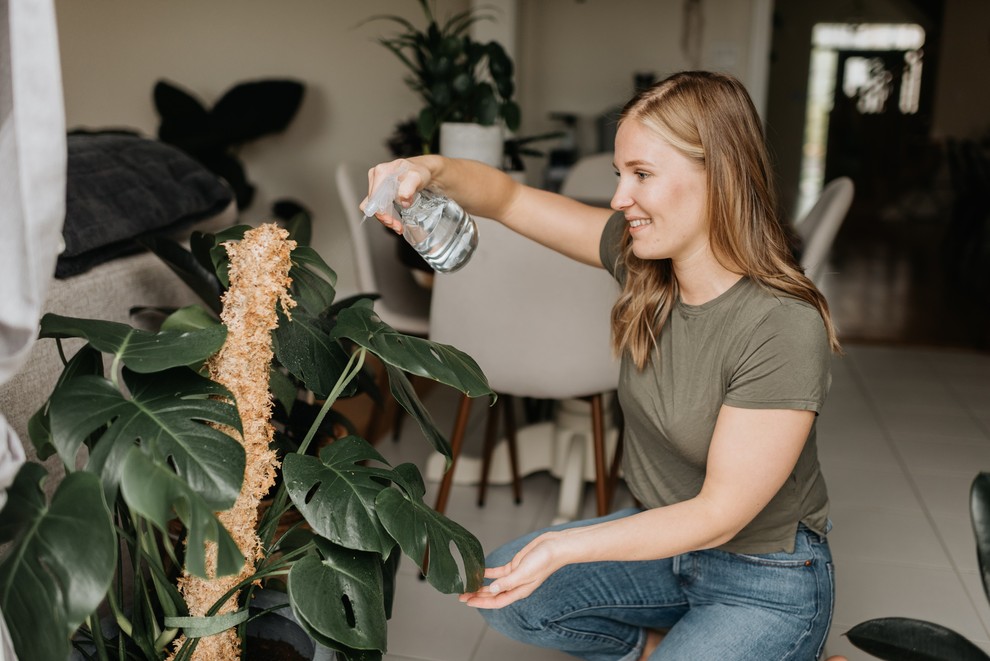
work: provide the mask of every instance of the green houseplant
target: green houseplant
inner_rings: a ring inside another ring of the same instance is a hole
[[[493,19],[492,14],[471,10],[458,13],[441,22],[437,20],[429,0],[417,0],[427,21],[426,28],[418,28],[403,17],[392,15],[375,15],[367,21],[385,20],[396,24],[402,29],[396,34],[379,38],[379,42],[394,54],[410,72],[405,81],[424,103],[417,119],[417,129],[422,142],[422,154],[436,151],[438,131],[444,122],[475,123],[489,127],[501,120],[510,131],[516,131],[520,122],[520,108],[513,98],[515,90],[513,62],[498,42],[478,43],[469,36],[468,30],[474,22]]]
[[[7,543],[0,564],[0,605],[20,659],[65,659],[74,645],[90,659],[190,659],[217,634],[233,631],[242,642],[255,585],[282,583],[293,615],[309,636],[347,660],[380,660],[386,647],[387,569],[400,550],[421,565],[428,551],[427,580],[439,590],[453,593],[478,587],[483,570],[482,547],[470,533],[423,503],[423,480],[415,465],[389,466],[367,440],[349,434],[312,453],[309,447],[321,422],[338,398],[352,392],[366,355],[375,354],[386,366],[392,395],[418,423],[432,446],[449,456],[450,449],[405,375],[410,373],[433,379],[473,396],[492,394],[476,363],[455,348],[401,335],[380,321],[369,298],[335,301],[335,274],[312,249],[302,246],[284,250],[289,288],[273,298],[279,326],[257,334],[270,337],[276,364],[319,398],[321,410],[297,451],[283,457],[281,475],[255,528],[259,546],[250,570],[235,531],[222,521],[249,480],[252,453],[239,443],[256,421],[232,386],[221,384],[214,361],[228,351],[234,326],[197,307],[178,310],[158,332],[141,331],[124,324],[47,315],[42,320],[40,337],[84,342],[67,364],[47,403],[31,421],[31,438],[43,458],[57,452],[68,472],[49,502],[44,495],[45,467],[29,461],[19,473],[0,516],[0,540]],[[249,228],[239,227],[214,235],[196,235],[187,282],[194,283],[196,268],[211,272],[234,291],[233,247],[249,241]],[[201,614],[191,613],[188,596],[176,586],[185,579],[236,577],[234,583]],[[203,658],[241,658],[237,650]],[[301,523],[285,525],[286,513],[296,514]]]

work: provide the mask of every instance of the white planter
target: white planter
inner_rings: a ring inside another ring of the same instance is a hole
[[[440,125],[440,153],[446,157],[472,159],[500,169],[503,163],[504,147],[504,138],[503,127],[499,124],[488,126],[470,123],[445,122]]]

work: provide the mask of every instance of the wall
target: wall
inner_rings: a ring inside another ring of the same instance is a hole
[[[749,57],[752,8],[757,0],[705,0],[701,4],[701,26],[697,52],[701,57],[695,61],[682,47],[685,2],[677,0],[541,0],[520,3],[520,38],[517,46],[521,63],[520,96],[524,101],[522,118],[526,133],[539,133],[560,127],[548,118],[551,112],[577,113],[582,118],[580,132],[581,146],[589,150],[595,147],[593,120],[595,116],[626,101],[633,92],[634,72],[654,72],[658,77],[687,68],[711,68],[731,72],[744,80],[751,74]]]
[[[156,80],[167,78],[211,105],[234,83],[265,77],[292,77],[308,85],[300,111],[286,132],[248,144],[240,153],[249,177],[258,187],[255,202],[243,216],[250,223],[264,219],[273,200],[283,197],[297,198],[315,213],[314,244],[338,273],[340,290],[353,292],[356,280],[347,229],[334,184],[334,166],[343,159],[369,165],[389,157],[384,141],[397,121],[418,112],[417,100],[402,81],[404,73],[397,59],[373,39],[391,28],[385,21],[359,26],[364,19],[375,14],[397,14],[423,25],[422,13],[412,0],[279,0],[170,0],[164,3],[141,0],[56,0],[68,127],[130,127],[154,137],[159,121],[152,102],[152,90]],[[443,15],[468,7],[468,0],[441,0],[438,10]]]
[[[62,55],[67,120],[70,127],[130,127],[154,136],[159,122],[150,97],[154,83],[162,77],[182,86],[210,105],[234,83],[261,77],[294,77],[306,83],[307,92],[299,114],[285,133],[249,144],[240,152],[250,178],[258,187],[256,201],[244,216],[249,223],[264,219],[272,200],[292,196],[308,206],[315,214],[314,244],[338,272],[340,290],[353,293],[356,281],[347,230],[333,181],[334,168],[341,159],[370,165],[389,156],[383,142],[397,122],[419,111],[414,95],[404,86],[402,65],[373,38],[389,29],[388,23],[358,24],[375,14],[399,14],[422,26],[420,10],[413,0],[281,0],[170,0],[166,3],[143,0],[56,0]],[[625,100],[631,94],[633,71],[652,70],[662,75],[690,64],[680,48],[683,0],[548,0],[513,2],[499,0],[515,17],[519,101],[524,110],[520,134],[532,134],[555,127],[547,115],[552,111],[578,112],[589,117]],[[700,65],[724,68],[743,76],[749,69],[750,5],[757,0],[704,0]],[[439,0],[437,13],[443,16],[470,7],[470,0]]]
[[[990,2],[983,0],[946,0],[943,29],[943,44],[938,69],[939,82],[936,91],[933,133],[935,137],[981,138],[990,135],[990,24]]]

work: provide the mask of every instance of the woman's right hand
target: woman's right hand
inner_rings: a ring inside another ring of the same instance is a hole
[[[419,190],[426,188],[432,178],[432,174],[428,167],[423,163],[421,157],[415,157],[411,159],[398,159],[390,162],[378,164],[368,171],[368,194],[359,206],[361,210],[365,210],[371,196],[379,185],[392,175],[397,176],[398,185],[394,200],[402,207],[407,207],[412,204]],[[401,235],[403,227],[401,220],[394,216],[392,205],[386,205],[384,209],[377,210],[374,215],[380,222]]]

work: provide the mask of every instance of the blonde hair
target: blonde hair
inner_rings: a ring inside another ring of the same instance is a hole
[[[831,349],[838,354],[841,350],[825,298],[796,263],[778,214],[773,175],[761,123],[747,91],[737,79],[727,75],[702,71],[677,73],[638,93],[623,109],[619,122],[638,121],[678,151],[704,168],[707,180],[707,208],[711,245],[716,256],[760,285],[803,300],[817,308],[822,317]],[[619,264],[625,271],[624,286],[611,314],[613,345],[618,353],[628,352],[640,370],[647,364],[660,332],[667,320],[678,295],[678,286],[670,259],[646,260],[634,256],[629,231],[624,229]]]

